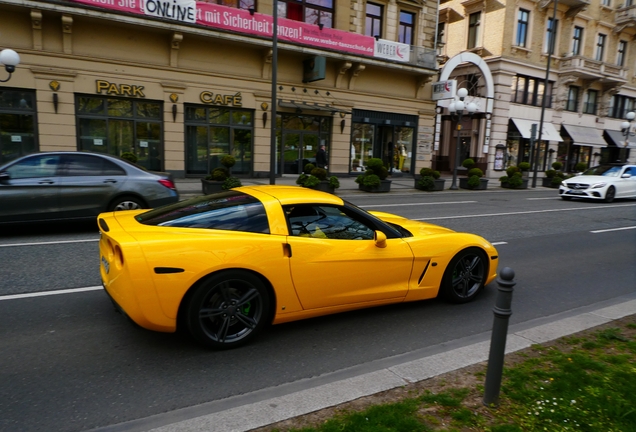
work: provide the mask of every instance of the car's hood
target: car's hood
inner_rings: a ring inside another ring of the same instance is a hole
[[[580,175],[565,180],[566,183],[576,183],[593,184],[601,182],[605,182],[612,181],[616,177],[601,176],[593,175]]]
[[[415,235],[429,235],[450,233],[455,232],[450,229],[429,223],[411,220],[400,216],[384,212],[370,211],[370,213],[386,222],[401,226]]]

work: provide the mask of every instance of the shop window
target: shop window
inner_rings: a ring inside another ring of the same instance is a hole
[[[37,137],[37,127],[35,105],[35,92],[31,91],[17,90],[10,90],[0,89],[0,165],[38,150]]]
[[[333,28],[334,0],[278,0],[278,16],[297,21],[302,21],[309,24],[321,24],[326,27]]]
[[[125,152],[131,152],[138,157],[137,164],[151,170],[163,170],[163,124],[162,119],[163,103],[154,101],[84,96],[78,95],[76,99],[76,110],[78,134],[78,150],[100,152],[120,156]]]
[[[383,7],[384,6],[368,2],[366,5],[366,14],[365,31],[365,35],[373,37],[382,37],[383,11]]]
[[[221,166],[221,159],[226,155],[232,155],[237,163],[232,167],[232,174],[250,174],[252,166],[253,146],[253,130],[254,114],[253,110],[235,109],[220,107],[185,106],[186,143],[186,174],[195,175],[206,175],[216,168]]]
[[[518,13],[517,28],[517,32],[516,36],[515,45],[521,47],[526,47],[528,30],[529,22],[529,16],[530,12],[523,9],[519,9]]]
[[[373,157],[373,151],[375,128],[373,124],[357,123],[353,123],[352,126],[351,153],[351,171],[356,172],[361,172],[365,170],[366,162],[369,158]]]
[[[565,109],[568,111],[577,112],[578,110],[579,88],[579,87],[574,86],[570,86],[568,90],[568,96]]]
[[[415,14],[407,12],[401,11],[399,17],[398,38],[398,42],[406,44],[411,45],[413,44],[414,36]]]
[[[598,95],[598,91],[594,90],[588,90],[586,94],[586,100],[583,109],[583,113],[588,114],[596,114],[597,106]]]
[[[215,0],[217,1],[212,0],[208,0],[208,2],[230,7],[246,10],[251,9],[256,9],[256,0]]]

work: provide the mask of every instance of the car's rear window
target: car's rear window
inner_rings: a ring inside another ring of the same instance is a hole
[[[249,195],[234,191],[229,191],[216,194],[195,198],[155,209],[136,216],[137,221],[146,225],[174,227],[199,228],[249,232],[270,234],[269,226],[265,209],[260,201]]]

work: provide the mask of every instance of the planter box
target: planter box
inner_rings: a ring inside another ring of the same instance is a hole
[[[429,190],[427,189],[422,189],[418,184],[419,178],[416,178],[414,182],[414,188],[416,189],[430,191],[443,191],[445,188],[445,179],[435,179],[435,181],[434,188]]]
[[[224,182],[220,181],[217,181],[201,179],[202,185],[202,191],[204,195],[208,195],[210,194],[217,193],[225,191],[222,187],[222,186]]]
[[[488,183],[489,179],[485,178],[480,178],[480,184],[478,187],[474,188],[470,188],[468,185],[468,178],[460,178],[459,181],[459,187],[463,189],[480,190],[486,190],[487,188]]]
[[[501,183],[501,187],[505,188],[514,189],[527,189],[529,180],[527,179],[522,179],[522,185],[517,187],[514,187],[510,186],[508,182],[503,182]]]
[[[335,188],[331,186],[330,187],[330,182],[327,180],[323,180],[325,181],[322,181],[317,185],[313,187],[309,187],[307,188],[334,194],[335,192]]]
[[[554,188],[558,188],[559,186],[559,184],[555,185],[552,185],[552,180],[554,179],[545,177],[542,180],[542,186],[545,187]]]
[[[391,180],[381,180],[381,184],[379,186],[375,187],[370,187],[359,184],[359,190],[375,193],[382,193],[389,192],[390,190]]]

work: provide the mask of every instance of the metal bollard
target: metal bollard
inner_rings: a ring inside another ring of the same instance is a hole
[[[497,282],[499,286],[496,300],[496,304],[493,310],[494,315],[494,319],[485,385],[485,392],[483,403],[488,406],[493,405],[497,406],[499,401],[499,397],[503,368],[509,317],[512,313],[511,308],[512,295],[515,284],[514,280],[514,272],[510,267],[505,267],[500,273]]]

